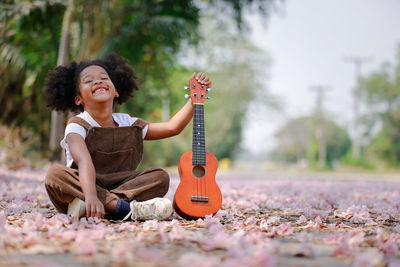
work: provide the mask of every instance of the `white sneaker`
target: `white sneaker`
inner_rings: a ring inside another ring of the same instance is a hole
[[[126,220],[130,215],[132,220],[150,220],[154,219],[161,220],[167,219],[171,215],[173,211],[172,204],[170,200],[165,198],[154,198],[149,200],[141,202],[134,201],[130,202],[130,206],[131,210],[126,216],[123,220]]]
[[[85,202],[78,198],[75,198],[70,204],[69,202],[67,214],[73,217],[75,221],[79,221],[79,218],[84,217],[86,214],[86,209]]]

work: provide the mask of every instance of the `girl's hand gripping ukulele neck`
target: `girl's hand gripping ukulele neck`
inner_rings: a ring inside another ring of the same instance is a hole
[[[207,93],[210,89],[203,85],[198,83],[196,79],[192,77],[189,82],[190,86],[190,97],[194,106],[193,129],[192,150],[183,154],[178,163],[178,167],[180,178],[180,183],[175,193],[173,204],[176,212],[182,217],[188,219],[195,219],[205,217],[205,215],[214,214],[219,210],[222,204],[222,194],[215,180],[215,176],[218,168],[218,161],[214,155],[205,151],[204,113],[204,102]]]

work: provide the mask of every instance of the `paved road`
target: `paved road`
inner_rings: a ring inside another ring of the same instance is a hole
[[[43,171],[9,172],[0,169],[0,266],[147,266],[358,266],[399,266],[400,228],[399,224],[400,182],[396,175],[282,172],[267,172],[261,169],[220,171],[217,176],[217,181],[223,193],[224,201],[220,212],[215,216],[196,221],[185,221],[175,214],[167,221],[128,222],[90,221],[84,220],[75,225],[70,218],[56,213],[47,198],[43,185]],[[170,190],[166,197],[172,199],[180,179],[173,173]]]

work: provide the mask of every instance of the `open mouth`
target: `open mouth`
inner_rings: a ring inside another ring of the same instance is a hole
[[[99,86],[101,87],[96,87],[92,92],[94,95],[102,93],[107,91],[109,90],[105,87]]]

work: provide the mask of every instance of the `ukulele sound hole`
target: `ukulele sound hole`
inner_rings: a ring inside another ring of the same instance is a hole
[[[194,167],[193,170],[193,175],[198,178],[200,178],[204,176],[205,174],[205,170],[202,166],[198,165]]]

